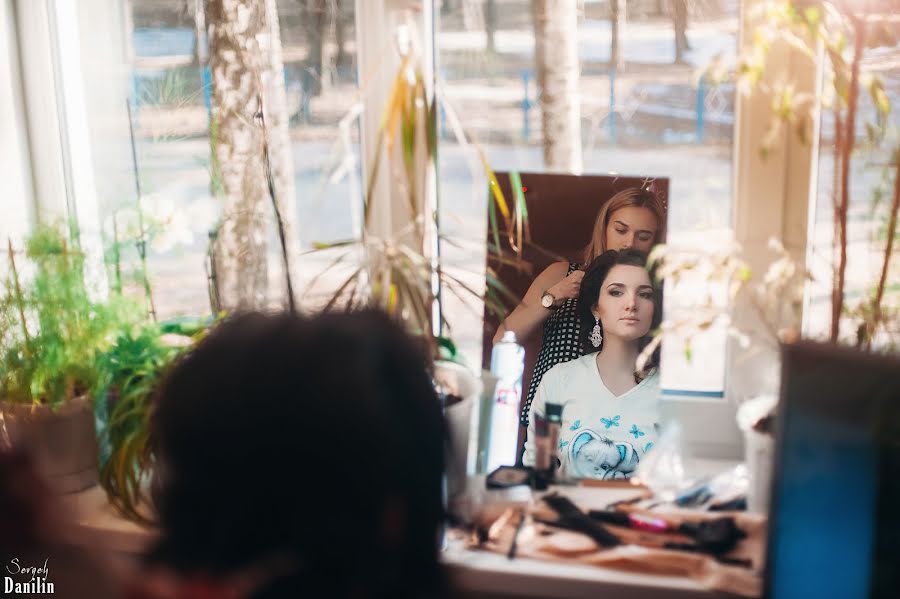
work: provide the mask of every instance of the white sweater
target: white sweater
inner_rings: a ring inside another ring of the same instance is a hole
[[[644,455],[657,441],[660,416],[659,405],[659,378],[656,371],[623,395],[615,396],[604,384],[597,367],[595,354],[589,354],[575,360],[558,364],[545,374],[536,393],[532,406],[532,414],[546,417],[546,403],[555,403],[563,405],[561,430],[557,455],[564,475],[570,477],[585,477],[611,480],[630,478]],[[534,417],[530,419],[523,463],[533,467],[536,457]]]

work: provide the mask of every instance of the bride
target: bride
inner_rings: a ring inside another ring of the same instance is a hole
[[[610,250],[597,257],[585,272],[578,299],[581,320],[580,333],[585,355],[580,358],[554,366],[543,378],[536,393],[532,408],[535,417],[530,421],[523,463],[532,467],[535,462],[535,419],[546,418],[548,403],[562,406],[562,422],[556,454],[561,469],[566,476],[596,478],[609,480],[630,478],[642,458],[656,442],[659,418],[659,373],[652,362],[638,372],[635,366],[639,354],[660,318],[659,296],[646,266],[646,254],[635,250]]]

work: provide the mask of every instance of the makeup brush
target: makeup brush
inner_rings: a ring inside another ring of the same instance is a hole
[[[568,498],[557,494],[552,494],[542,497],[543,501],[559,516],[558,520],[551,521],[541,520],[546,524],[582,533],[588,536],[601,546],[608,547],[619,545],[621,541],[619,537],[612,533],[598,522],[587,515]]]

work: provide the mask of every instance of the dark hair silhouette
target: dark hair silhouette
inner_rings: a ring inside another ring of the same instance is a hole
[[[3,565],[3,577],[14,583],[35,582],[26,568],[43,566],[47,561],[50,574],[47,580],[62,596],[104,599],[122,596],[112,569],[103,552],[90,551],[87,543],[77,542],[66,531],[72,531],[71,515],[60,502],[61,498],[44,476],[45,464],[33,455],[28,448],[18,444],[11,446],[0,422],[0,559]],[[29,592],[26,596],[38,596]]]
[[[435,596],[442,587],[438,558],[438,537],[443,514],[444,422],[421,346],[385,315],[375,311],[314,316],[245,314],[223,322],[177,363],[158,390],[150,440],[160,462],[157,507],[163,537],[149,558],[181,572],[223,577],[230,573],[272,561],[290,564],[283,575],[254,597],[299,596],[320,587],[330,596]]]
[[[602,350],[602,345],[598,348],[589,343],[589,336],[596,323],[592,310],[597,301],[604,282],[612,268],[617,265],[627,265],[647,268],[647,254],[638,250],[626,249],[620,251],[608,250],[592,261],[585,271],[581,284],[577,303],[580,326],[581,343],[585,354],[595,353]],[[662,300],[660,288],[651,269],[649,274],[653,290],[654,311],[650,329],[651,332],[658,327],[662,319]],[[659,363],[659,353],[658,348],[641,373],[636,373],[638,378],[642,378]],[[645,347],[649,340],[649,335],[641,339],[641,348]]]

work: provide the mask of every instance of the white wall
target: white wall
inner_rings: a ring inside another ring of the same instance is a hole
[[[75,5],[79,33],[80,75],[82,80],[87,131],[92,157],[93,180],[97,207],[102,215],[107,213],[110,206],[118,205],[125,199],[132,201],[135,195],[126,103],[131,90],[131,67],[127,60],[125,19],[124,15],[125,3],[118,0],[76,0]]]
[[[34,200],[27,133],[23,116],[24,112],[14,8],[12,0],[0,0],[0,174],[0,241],[5,249],[7,239],[11,237],[16,243],[24,237],[34,221]]]
[[[75,220],[79,225],[81,246],[87,256],[88,284],[97,295],[107,292],[101,237],[101,214],[125,193],[133,194],[126,104],[130,71],[125,59],[122,3],[117,0],[0,0],[0,89],[8,90],[0,96],[0,149],[4,174],[0,183],[4,208],[10,206],[10,215],[0,219],[0,234],[9,230],[23,237],[36,221],[51,223]]]

